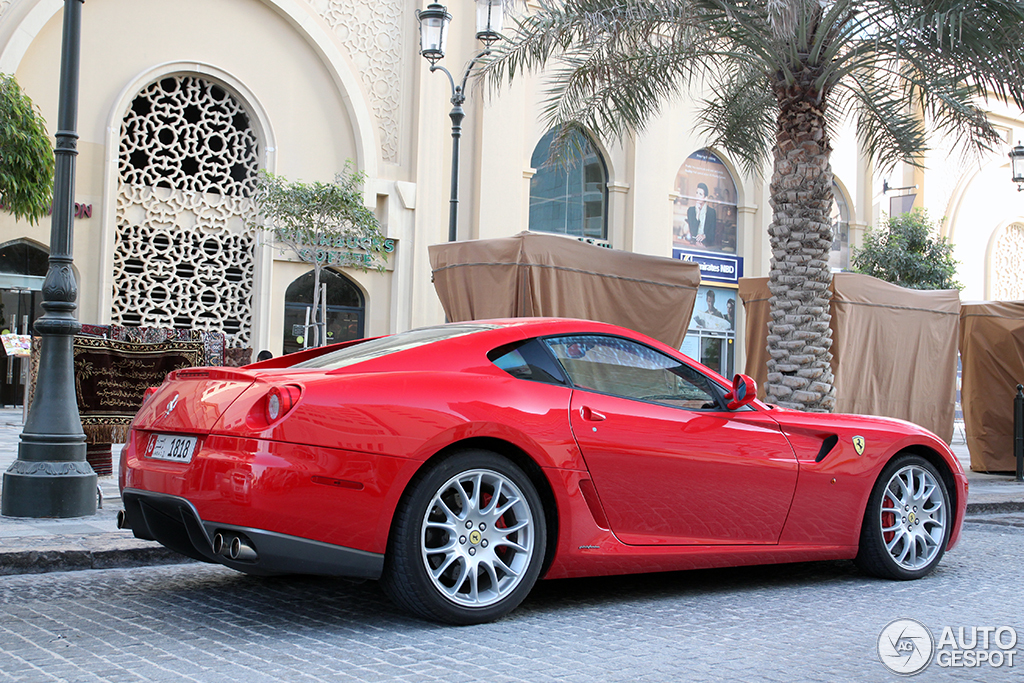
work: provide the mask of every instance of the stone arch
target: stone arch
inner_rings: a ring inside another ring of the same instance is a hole
[[[102,244],[100,270],[102,277],[99,295],[99,309],[102,316],[110,316],[114,305],[115,280],[114,273],[120,185],[119,172],[120,140],[122,124],[133,102],[142,90],[166,77],[189,75],[210,80],[226,88],[248,116],[257,141],[259,167],[274,171],[276,166],[276,139],[269,115],[262,103],[244,83],[229,73],[215,66],[199,62],[168,62],[147,69],[136,76],[120,92],[109,113],[106,128],[104,175],[104,196],[100,237]],[[255,257],[252,329],[258,333],[262,326],[260,313],[264,308],[260,299],[260,284],[267,275],[270,264],[261,252],[266,248],[259,245]]]
[[[268,139],[235,87],[207,73],[171,69],[147,80],[123,107],[120,121],[111,123],[108,159],[109,207],[104,216],[114,213],[111,266],[112,288],[111,322],[121,325],[199,328],[225,332],[242,346],[251,341],[256,234],[248,223],[256,173],[261,164],[260,141]]]
[[[323,62],[341,94],[353,125],[357,154],[356,165],[371,179],[377,178],[379,166],[379,149],[378,134],[370,105],[358,78],[358,70],[343,52],[334,37],[329,34],[309,3],[298,0],[258,0],[272,6],[310,46]],[[11,15],[9,27],[6,32],[11,36],[0,55],[0,72],[7,73],[15,72],[35,38],[49,20],[64,8],[62,0],[25,0],[7,9]]]

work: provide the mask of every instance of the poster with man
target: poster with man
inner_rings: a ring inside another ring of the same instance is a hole
[[[675,183],[675,194],[673,217],[673,241],[675,247],[685,249],[703,249],[728,253],[736,253],[737,243],[737,195],[736,186],[728,169],[718,156],[708,150],[699,150],[688,157],[678,171]]]
[[[735,332],[736,318],[736,295],[734,290],[701,286],[698,291],[698,297],[693,312],[689,329],[714,331],[719,332]]]

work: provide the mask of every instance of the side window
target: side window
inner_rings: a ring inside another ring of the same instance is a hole
[[[633,399],[655,402],[693,410],[720,410],[718,396],[705,376],[673,358],[641,344],[623,338],[594,335],[551,338],[544,340],[576,386],[580,388]]]
[[[569,384],[561,370],[545,349],[535,339],[506,345],[493,350],[488,354],[488,358],[498,367],[514,377],[527,380],[563,385]]]

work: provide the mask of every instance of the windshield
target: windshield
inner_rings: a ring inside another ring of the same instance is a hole
[[[297,364],[292,367],[301,368],[333,370],[405,350],[485,330],[495,329],[495,325],[471,324],[446,324],[448,325],[420,328],[356,344]]]

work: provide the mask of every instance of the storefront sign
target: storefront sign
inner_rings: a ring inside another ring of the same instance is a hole
[[[75,218],[91,218],[93,210],[93,204],[86,204],[75,202],[74,207],[74,212],[73,214]],[[7,207],[0,203],[0,210],[8,210]],[[47,214],[52,216],[52,204],[47,213]]]
[[[734,284],[738,284],[738,280],[743,276],[743,257],[723,254],[711,254],[707,252],[673,249],[673,257],[684,261],[698,264],[701,274],[702,281],[719,282]]]
[[[396,241],[391,238],[364,238],[340,235],[336,236],[321,236],[318,244],[313,245],[305,243],[306,236],[300,232],[277,229],[275,233],[277,240],[293,247],[299,258],[308,263],[317,263],[328,266],[374,267],[376,253],[383,253],[385,257],[395,251]]]

